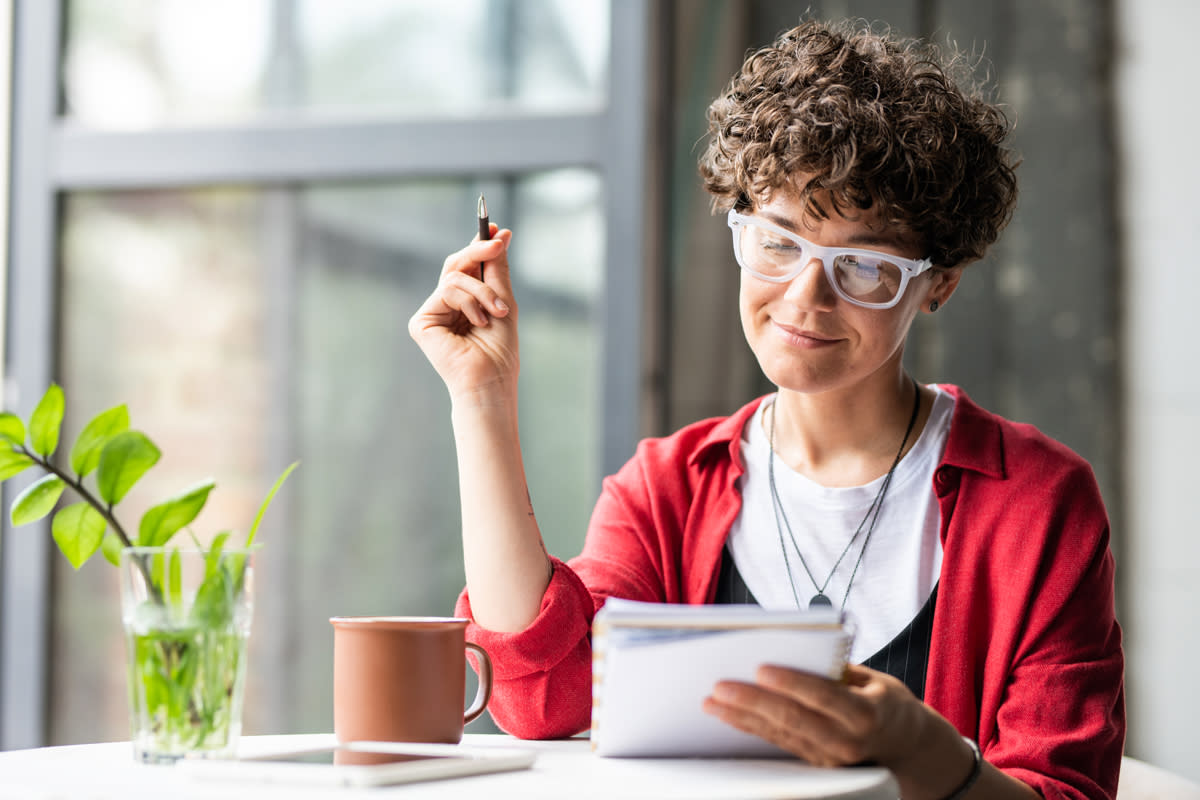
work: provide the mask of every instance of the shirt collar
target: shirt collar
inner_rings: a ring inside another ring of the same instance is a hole
[[[948,384],[938,384],[955,398],[955,409],[941,465],[971,470],[999,479],[1005,478],[1004,445],[999,419],[973,402],[961,388]],[[765,396],[752,401],[734,413],[715,424],[688,457],[688,466],[694,466],[716,448],[724,448],[739,472],[743,469],[740,454],[741,433],[746,423],[765,398]]]
[[[733,414],[717,422],[692,451],[688,458],[688,466],[694,466],[716,448],[723,448],[737,467],[738,474],[743,469],[740,454],[741,434],[747,422],[767,396],[762,396],[745,405]]]
[[[974,471],[997,479],[1006,478],[1004,441],[999,418],[974,403],[961,388],[951,385],[939,384],[955,398],[955,409],[941,464]]]

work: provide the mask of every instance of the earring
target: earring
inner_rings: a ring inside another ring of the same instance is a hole
[[[939,303],[936,299],[932,299],[929,304],[929,312],[933,313],[937,311],[939,307]]]

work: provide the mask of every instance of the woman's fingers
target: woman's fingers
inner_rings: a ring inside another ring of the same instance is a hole
[[[473,325],[484,328],[488,323],[491,316],[503,317],[508,314],[510,307],[493,288],[473,277],[457,271],[452,271],[443,276],[436,295],[449,310],[462,312]]]
[[[705,710],[740,729],[767,740],[815,764],[850,764],[899,754],[920,724],[918,710],[924,708],[898,680],[863,667],[850,667],[842,681],[783,667],[763,666],[758,669],[754,683],[724,681],[714,687],[713,695],[705,704]]]
[[[809,708],[821,709],[822,713],[838,722],[844,728],[851,731],[862,731],[870,729],[875,721],[870,699],[855,691],[849,690],[848,686],[865,686],[867,681],[852,670],[859,669],[853,665],[848,666],[844,682],[834,681],[824,676],[773,665],[764,665],[757,670],[755,683]]]
[[[477,391],[482,386],[508,386],[519,367],[517,336],[517,307],[512,295],[506,252],[511,238],[511,230],[496,230],[493,240],[473,242],[445,259],[437,286],[409,321],[408,331],[454,396]],[[480,279],[480,263],[485,265],[485,280]]]
[[[714,689],[713,698],[719,706],[705,709],[745,732],[758,736],[816,765],[825,766],[860,763],[869,757],[866,741],[848,730],[820,706],[809,706],[757,684],[721,682]]]
[[[704,701],[703,710],[746,733],[756,736],[816,765],[830,765],[834,763],[818,742],[829,737],[824,730],[828,723],[816,714],[760,687],[750,684],[724,680],[715,687],[712,695]]]
[[[489,240],[494,240],[500,230],[499,226],[495,223],[489,223]],[[480,241],[478,234],[472,239],[472,242],[476,242]]]
[[[855,764],[881,755],[893,730],[894,710],[902,699],[898,694],[907,693],[889,685],[887,677],[863,668],[851,668],[843,681],[784,667],[763,666],[758,668],[754,683],[723,680],[714,687],[712,700],[704,709],[745,732],[759,736],[815,764]]]
[[[443,263],[442,277],[451,272],[461,272],[478,277],[482,265],[486,266],[485,276],[488,283],[493,283],[504,288],[509,288],[509,272],[507,260],[507,248],[511,239],[512,231],[492,225],[492,238],[486,241],[479,241],[478,236],[462,249],[448,256]],[[503,280],[494,281],[495,277]]]
[[[512,309],[506,250],[511,237],[511,230],[496,231],[494,239],[482,243],[477,239],[445,259],[437,287],[412,320],[429,323],[433,317],[441,322],[447,315],[460,324],[463,318],[475,327],[487,327],[490,317],[506,317]],[[486,264],[491,268],[486,274],[486,282],[479,280],[480,264]],[[416,334],[410,324],[410,333]]]

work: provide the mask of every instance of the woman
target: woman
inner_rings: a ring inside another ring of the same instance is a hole
[[[459,610],[473,619],[471,637],[492,652],[497,674],[492,714],[505,729],[525,737],[563,737],[588,727],[591,691],[589,628],[594,612],[610,596],[679,603],[758,602],[768,606],[838,605],[859,623],[851,667],[843,683],[764,664],[753,683],[722,682],[705,702],[706,712],[817,764],[882,763],[895,773],[905,798],[1112,798],[1124,739],[1123,666],[1106,517],[1091,469],[1077,455],[1026,425],[1011,423],[979,408],[957,387],[921,385],[904,373],[901,354],[913,319],[949,302],[967,264],[980,258],[1010,218],[1016,193],[1012,154],[1002,145],[1010,127],[999,109],[957,86],[917,43],[809,22],[751,56],[709,113],[711,137],[700,170],[717,209],[726,211],[742,280],[739,309],[746,339],[777,391],[724,418],[698,422],[667,438],[644,441],[628,465],[605,481],[581,555],[567,564],[546,555],[526,489],[517,428],[517,313],[505,256],[512,232],[471,244],[446,260],[438,288],[410,322],[410,331],[449,388],[464,501],[462,511],[467,585]]]

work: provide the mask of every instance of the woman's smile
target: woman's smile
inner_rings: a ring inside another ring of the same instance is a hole
[[[785,343],[795,347],[807,349],[822,349],[831,347],[845,341],[844,339],[815,331],[800,328],[782,323],[777,320],[772,319],[772,324]]]

